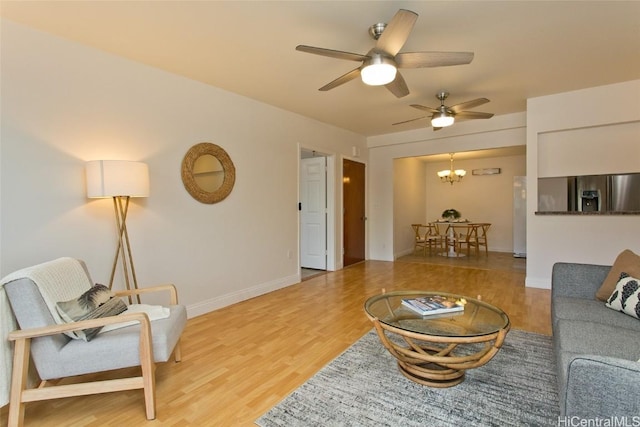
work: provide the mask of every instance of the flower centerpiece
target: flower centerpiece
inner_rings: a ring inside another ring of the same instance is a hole
[[[455,209],[446,209],[442,214],[442,218],[448,220],[450,220],[459,219],[461,216],[460,212]]]

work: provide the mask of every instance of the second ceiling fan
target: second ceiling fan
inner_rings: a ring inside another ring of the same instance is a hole
[[[487,119],[493,117],[492,113],[465,111],[466,109],[470,109],[484,104],[490,102],[488,98],[479,98],[451,106],[444,106],[444,100],[449,96],[448,92],[442,91],[436,94],[436,98],[441,101],[441,105],[437,108],[430,107],[417,104],[411,104],[411,107],[431,113],[431,124],[434,131],[436,131],[453,124],[456,118],[465,119]],[[392,124],[397,125],[411,122],[427,118],[426,116],[416,118]]]
[[[400,9],[388,24],[378,23],[370,27],[369,32],[373,38],[377,41],[375,46],[365,55],[303,45],[298,45],[295,50],[334,58],[354,61],[362,63],[359,67],[341,76],[319,89],[321,91],[327,91],[361,76],[364,83],[377,86],[383,85],[398,98],[403,97],[409,94],[409,90],[403,77],[396,69],[401,68],[416,68],[435,67],[468,64],[472,61],[474,56],[473,52],[413,52],[399,53],[409,36],[418,17],[416,13],[408,10]]]

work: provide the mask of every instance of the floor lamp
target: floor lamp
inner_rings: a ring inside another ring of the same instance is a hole
[[[98,160],[88,162],[86,166],[87,198],[112,198],[115,212],[118,241],[108,287],[112,288],[116,269],[119,259],[122,263],[126,290],[138,289],[138,287],[127,228],[126,221],[130,197],[149,197],[149,180],[148,167],[145,163],[129,161],[111,160]],[[139,295],[136,295],[137,302],[140,303]]]

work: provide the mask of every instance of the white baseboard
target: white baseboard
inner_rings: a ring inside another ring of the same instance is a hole
[[[187,306],[187,317],[191,318],[249,299],[280,289],[299,283],[301,280],[300,274],[297,274],[278,279],[235,292],[193,304]]]
[[[535,288],[546,289],[551,289],[551,285],[550,280],[549,278],[536,278],[526,277],[525,280],[525,287]]]
[[[404,250],[394,254],[394,260],[396,260],[401,257],[404,256],[413,254],[415,250],[414,248],[411,248]]]

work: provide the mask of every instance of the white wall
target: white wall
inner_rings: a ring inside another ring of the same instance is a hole
[[[424,155],[477,150],[522,145],[526,144],[525,133],[525,113],[517,113],[503,116],[496,116],[489,120],[479,120],[458,123],[454,126],[434,132],[429,128],[372,137],[366,139],[369,146],[369,227],[369,255],[371,259],[392,261],[394,257],[394,203],[393,170],[394,159]],[[431,196],[427,187],[427,199]]]
[[[640,145],[639,141],[640,129],[640,121],[591,126],[575,129],[544,132],[538,135],[538,177],[559,177],[587,175],[597,175],[615,173],[635,173],[640,172]]]
[[[2,120],[0,156],[1,200],[0,272],[2,276],[16,269],[62,256],[85,258],[96,282],[107,282],[115,248],[115,223],[111,200],[89,200],[85,198],[84,163],[96,159],[121,159],[143,161],[150,166],[151,194],[148,199],[136,199],[130,208],[128,226],[139,283],[146,284],[173,282],[178,286],[182,302],[188,306],[191,317],[298,281],[298,144],[335,155],[339,162],[356,146],[365,160],[368,154],[365,139],[361,136],[228,92],[120,58],[3,20],[1,28],[2,77]],[[219,204],[203,205],[190,197],[179,178],[182,158],[192,145],[206,141],[218,144],[228,152],[236,167],[236,184],[230,196]],[[341,209],[341,168],[336,168],[335,209]],[[341,227],[337,227],[335,241],[342,242]]]
[[[394,232],[394,257],[405,255],[413,252],[415,245],[415,234],[410,224],[423,224],[427,223],[426,206],[426,194],[425,163],[417,158],[395,159],[393,165],[394,182],[393,186]]]
[[[616,84],[531,99],[527,103],[527,185],[529,197],[527,203],[527,286],[550,288],[550,279],[553,263],[560,261],[604,264],[611,265],[618,253],[627,248],[640,254],[640,216],[615,216],[537,215],[538,170],[546,176],[557,175],[557,170],[547,165],[559,157],[566,157],[568,176],[577,172],[581,174],[639,171],[640,159],[637,152],[640,141],[636,132],[635,138],[628,138],[628,129],[637,129],[637,123],[640,119],[640,80]],[[563,138],[555,138],[556,150],[543,135],[564,132],[569,137],[568,145],[573,144],[572,135],[576,133],[586,133],[580,151],[567,158]],[[591,169],[575,168],[572,162],[584,161]],[[606,137],[592,138],[591,134],[602,136],[605,129]],[[543,154],[539,149],[542,138]]]

